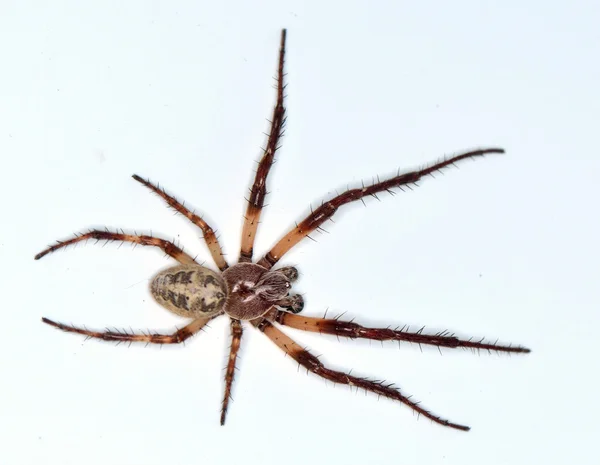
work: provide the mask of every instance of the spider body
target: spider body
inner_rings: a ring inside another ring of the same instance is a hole
[[[291,286],[291,281],[285,272],[270,271],[259,265],[251,263],[240,263],[230,267],[223,272],[223,276],[227,285],[228,295],[224,310],[227,315],[238,320],[253,320],[264,315],[274,305],[285,306]]]
[[[270,271],[259,265],[251,263],[239,263],[228,268],[221,274],[200,265],[180,265],[168,268],[155,275],[150,284],[150,292],[156,302],[169,311],[177,315],[188,318],[212,317],[222,313],[238,320],[252,320],[262,316],[274,305],[288,309],[296,314],[304,307],[301,295],[289,295],[291,284],[298,276],[297,269],[290,267]]]
[[[476,149],[452,156],[420,169],[404,173],[357,188],[348,190],[323,203],[282,237],[260,260],[253,264],[253,247],[266,193],[266,181],[278,149],[285,121],[284,92],[284,66],[286,31],[282,30],[277,77],[277,97],[271,120],[271,130],[252,184],[242,230],[242,237],[238,263],[229,266],[213,228],[204,220],[157,186],[137,175],[132,177],[158,195],[170,206],[202,230],[205,243],[219,271],[214,271],[199,264],[174,243],[154,236],[126,234],[122,231],[92,230],[48,247],[35,256],[36,260],[58,249],[86,240],[127,242],[160,249],[180,264],[157,273],[150,283],[150,292],[157,303],[174,314],[193,319],[187,325],[170,334],[128,332],[124,330],[95,331],[42,318],[42,322],[62,330],[108,341],[165,344],[181,343],[199,332],[211,319],[225,315],[230,319],[232,341],[225,373],[225,388],[221,410],[221,425],[225,422],[235,371],[237,356],[243,334],[243,325],[248,323],[266,336],[291,358],[312,373],[329,381],[362,389],[404,404],[418,414],[446,427],[467,431],[470,427],[449,421],[427,410],[393,385],[330,369],[281,330],[281,326],[344,337],[386,341],[400,341],[452,349],[461,348],[509,353],[526,353],[530,351],[526,347],[486,342],[482,340],[462,339],[446,331],[431,334],[400,329],[366,327],[350,321],[296,315],[305,305],[301,295],[290,293],[292,284],[298,278],[298,269],[289,266],[273,270],[273,266],[298,243],[329,220],[346,204],[385,192],[394,193],[393,189],[412,188],[419,180],[464,160],[477,158],[487,154],[502,154],[505,150],[497,148]]]
[[[151,280],[150,287],[151,294],[157,303],[166,309],[182,317],[193,318],[213,316],[221,313],[226,303],[227,293],[227,287],[223,278],[217,273],[205,267],[197,265],[181,265],[168,268],[160,272]]]

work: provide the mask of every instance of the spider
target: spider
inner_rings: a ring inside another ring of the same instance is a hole
[[[273,268],[294,246],[333,217],[337,210],[344,205],[386,191],[393,195],[393,188],[410,188],[423,178],[461,161],[491,154],[502,154],[505,150],[498,148],[477,149],[446,158],[416,171],[400,173],[388,179],[348,190],[321,204],[286,234],[259,261],[253,262],[253,247],[266,194],[266,182],[282,137],[286,120],[284,101],[284,68],[286,33],[284,28],[281,33],[276,82],[276,103],[273,110],[270,132],[247,200],[238,263],[229,266],[213,228],[203,219],[159,187],[137,175],[133,178],[159,196],[171,207],[183,215],[202,230],[204,240],[219,272],[206,268],[172,242],[150,235],[130,235],[121,231],[91,230],[50,246],[35,256],[36,260],[61,248],[90,239],[124,242],[159,248],[179,263],[156,274],[150,282],[150,292],[155,301],[170,312],[193,321],[171,334],[137,333],[120,330],[94,331],[57,322],[44,317],[43,322],[61,330],[107,341],[171,344],[182,343],[197,333],[211,320],[224,315],[229,317],[232,341],[225,373],[225,386],[221,409],[220,424],[225,423],[234,378],[236,361],[245,321],[259,330],[295,361],[309,371],[329,381],[356,387],[405,404],[418,414],[446,427],[467,431],[470,427],[449,421],[429,411],[392,385],[331,369],[283,332],[279,327],[286,326],[302,330],[352,338],[402,341],[448,348],[462,348],[513,353],[529,353],[525,347],[461,339],[445,331],[434,334],[425,334],[421,331],[411,332],[405,329],[371,328],[337,318],[318,318],[298,315],[304,308],[303,296],[292,292],[292,286],[298,277],[298,269],[292,266]]]

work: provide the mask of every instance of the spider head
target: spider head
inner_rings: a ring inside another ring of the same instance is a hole
[[[259,265],[251,263],[239,263],[225,270],[222,275],[227,285],[228,297],[223,311],[233,318],[241,320],[251,320],[261,317],[274,305],[286,298],[291,288],[291,282],[289,274],[278,271],[270,271]]]

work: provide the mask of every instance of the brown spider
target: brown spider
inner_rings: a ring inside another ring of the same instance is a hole
[[[92,230],[51,246],[36,255],[36,260],[55,250],[89,239],[128,242],[160,248],[180,263],[158,273],[151,281],[150,290],[153,297],[161,306],[178,315],[193,319],[190,323],[171,334],[136,334],[125,331],[93,331],[60,323],[42,317],[43,322],[59,329],[109,341],[134,341],[162,344],[181,343],[198,332],[211,320],[224,314],[230,318],[232,341],[225,377],[225,387],[220,420],[224,425],[234,376],[236,360],[243,332],[242,322],[247,321],[273,341],[277,346],[309,371],[330,381],[357,387],[400,402],[436,423],[467,432],[469,427],[451,422],[430,412],[392,386],[331,369],[280,330],[279,325],[310,331],[352,338],[405,341],[449,348],[467,348],[501,352],[528,353],[529,349],[523,347],[460,339],[445,331],[435,334],[383,328],[368,328],[353,322],[332,319],[298,316],[304,305],[303,296],[289,292],[299,273],[293,266],[271,269],[289,250],[332,217],[341,206],[384,191],[393,193],[392,188],[410,187],[422,178],[459,161],[494,153],[505,153],[501,148],[479,149],[453,156],[416,171],[398,174],[389,179],[346,191],[323,203],[292,229],[261,259],[253,263],[253,246],[266,193],[266,181],[277,151],[285,122],[284,93],[284,66],[286,29],[281,33],[277,78],[277,100],[273,111],[270,133],[251,188],[242,233],[241,249],[238,264],[229,267],[213,229],[205,221],[163,190],[137,175],[132,177],[157,194],[202,230],[204,240],[220,272],[216,272],[202,266],[172,242],[151,236]]]

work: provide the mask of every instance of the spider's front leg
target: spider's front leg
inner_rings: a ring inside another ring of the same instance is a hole
[[[129,333],[125,330],[105,331],[95,331],[56,322],[47,318],[42,318],[43,322],[66,332],[71,332],[83,335],[89,338],[95,338],[107,341],[130,342],[141,342],[157,344],[177,344],[183,342],[201,330],[213,317],[207,318],[197,319],[171,334],[159,334],[155,333],[139,334]]]
[[[356,387],[400,402],[408,406],[420,415],[424,416],[441,425],[468,432],[469,427],[451,422],[436,415],[421,407],[419,403],[412,400],[410,396],[406,396],[391,384],[386,384],[380,381],[374,381],[354,376],[350,374],[327,368],[319,359],[300,346],[293,340],[275,326],[266,318],[261,318],[251,321],[253,325],[261,331],[288,355],[309,371],[327,380],[337,383]]]
[[[475,150],[454,156],[431,165],[423,169],[398,175],[362,188],[350,189],[325,202],[299,223],[290,231],[261,259],[256,263],[268,269],[274,265],[290,250],[305,237],[322,226],[326,221],[331,219],[339,208],[346,204],[363,199],[368,196],[377,197],[378,193],[384,192],[395,193],[390,189],[397,188],[402,190],[404,186],[410,187],[425,176],[433,174],[460,161],[490,154],[499,154],[504,153],[504,149],[494,148]]]
[[[141,245],[157,247],[161,249],[167,254],[182,264],[198,264],[191,256],[187,254],[173,243],[163,239],[145,235],[131,235],[123,233],[114,233],[109,231],[91,230],[90,232],[77,234],[72,238],[68,240],[60,241],[37,254],[34,258],[38,260],[48,254],[57,250],[79,242],[86,241],[90,239],[112,241],[128,242]]]
[[[279,147],[279,140],[283,134],[283,129],[285,122],[284,91],[284,71],[286,31],[284,28],[281,34],[277,78],[277,98],[271,121],[271,128],[263,155],[258,165],[254,181],[249,195],[242,233],[242,241],[239,259],[240,262],[252,262],[253,247],[261,214],[267,192],[266,185],[267,178],[274,161],[275,153]]]
[[[365,327],[353,322],[330,319],[294,315],[281,311],[271,311],[268,316],[278,323],[287,326],[301,330],[352,338],[359,338],[383,341],[388,340],[402,341],[448,348],[468,348],[476,350],[482,350],[513,353],[529,353],[530,349],[521,346],[505,345],[489,342],[460,339],[452,335],[448,335],[446,331],[436,334],[424,334],[420,331],[415,332],[386,328],[373,328]]]

